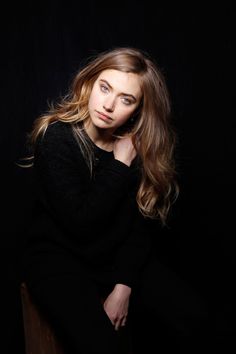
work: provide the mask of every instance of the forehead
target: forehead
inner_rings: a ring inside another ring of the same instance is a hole
[[[140,78],[138,74],[132,73],[123,72],[118,70],[109,69],[101,72],[97,80],[105,80],[109,83],[112,88],[118,92],[130,94],[134,95],[137,98],[141,97],[142,93],[141,91]]]

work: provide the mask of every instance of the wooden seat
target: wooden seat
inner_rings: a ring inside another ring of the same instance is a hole
[[[63,350],[55,335],[53,330],[49,324],[43,316],[32,300],[26,285],[25,283],[22,283],[20,287],[22,304],[23,318],[24,329],[25,337],[25,344],[26,354],[64,354]]]

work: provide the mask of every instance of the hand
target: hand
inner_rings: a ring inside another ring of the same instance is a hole
[[[131,288],[125,285],[121,284],[117,284],[112,291],[105,300],[103,306],[106,313],[109,318],[114,326],[117,331],[120,327],[125,325],[128,313],[129,302],[129,298],[131,293]]]
[[[113,152],[115,159],[116,159],[124,163],[129,166],[131,165],[132,160],[136,157],[137,153],[137,152],[134,147],[131,136],[126,135],[126,136],[123,137],[115,140],[113,147]]]

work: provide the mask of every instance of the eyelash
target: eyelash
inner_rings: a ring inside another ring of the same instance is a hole
[[[127,103],[124,102],[124,104],[129,105],[133,103],[129,100],[130,99],[125,98],[123,98]]]
[[[104,85],[100,85],[100,87],[101,91],[106,93],[108,91],[108,87],[107,87]],[[126,105],[128,105],[132,104],[132,100],[131,102],[130,100],[126,98],[121,98],[127,102],[122,102]]]
[[[106,92],[108,91],[108,88],[104,85],[100,85],[101,91]],[[106,90],[103,90],[104,89]]]

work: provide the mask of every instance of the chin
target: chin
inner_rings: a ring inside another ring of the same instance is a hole
[[[96,122],[92,121],[93,126],[98,129],[105,129],[103,130],[111,128],[106,122],[101,121],[97,122],[96,120]]]
[[[92,118],[92,122],[95,126],[107,128],[111,127],[112,123],[113,122],[109,121],[108,122],[97,117],[96,116],[93,120]]]

